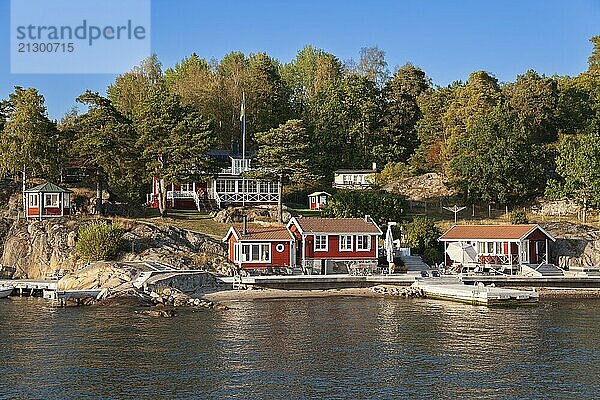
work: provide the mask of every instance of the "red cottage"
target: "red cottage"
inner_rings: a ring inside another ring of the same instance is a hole
[[[517,225],[455,225],[442,235],[439,240],[444,243],[446,258],[446,265],[455,265],[465,269],[484,268],[490,268],[502,272],[511,274],[520,272],[523,267],[536,267],[540,265],[549,263],[549,243],[555,241],[554,237],[536,224]]]
[[[351,268],[376,268],[378,258],[378,239],[382,232],[378,226],[368,215],[364,218],[292,218],[287,226],[290,231],[294,236],[296,241],[296,264],[302,267],[304,272],[308,274],[350,273]]]
[[[228,248],[229,260],[237,266],[247,270],[265,270],[268,268],[274,269],[281,268],[290,269],[294,267],[295,261],[293,256],[294,238],[292,234],[283,226],[271,227],[251,227],[244,231],[244,228],[232,226],[227,233],[223,241],[228,243]]]
[[[45,218],[60,217],[71,214],[70,196],[72,192],[68,189],[64,189],[54,184],[48,182],[24,191],[24,210],[26,218],[36,218],[41,219]]]

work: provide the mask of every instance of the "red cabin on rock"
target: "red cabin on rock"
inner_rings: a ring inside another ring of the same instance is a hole
[[[268,268],[273,269],[281,268],[284,269],[293,268],[295,263],[293,247],[294,247],[294,237],[284,226],[266,227],[251,227],[246,230],[244,228],[232,226],[227,233],[223,240],[228,243],[229,260],[242,269],[255,269],[264,270]]]
[[[47,182],[24,191],[24,209],[26,218],[39,218],[37,219],[60,217],[71,214],[71,201],[70,199],[72,191],[60,187],[52,183]]]
[[[292,218],[288,223],[287,227],[296,239],[296,263],[302,266],[304,272],[310,274],[349,273],[351,268],[357,267],[370,268],[376,268],[378,260],[378,240],[382,232],[375,222],[368,215],[363,218]]]

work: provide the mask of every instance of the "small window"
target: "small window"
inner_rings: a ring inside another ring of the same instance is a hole
[[[488,254],[492,254],[494,251],[494,242],[487,242],[487,252]]]
[[[314,248],[315,251],[326,251],[328,250],[327,241],[327,235],[315,235]]]
[[[356,250],[359,251],[369,251],[371,248],[371,243],[370,236],[368,235],[358,235],[357,237]]]
[[[38,207],[39,205],[39,198],[37,194],[30,194],[29,197],[29,207]]]
[[[342,251],[352,251],[353,249],[353,236],[351,235],[340,235],[340,241],[339,250]]]
[[[270,244],[244,244],[240,247],[242,248],[241,255],[241,262],[252,262],[256,263],[261,262],[270,262],[271,258],[270,253]]]
[[[44,197],[44,207],[59,207],[59,194],[57,193],[46,193]]]

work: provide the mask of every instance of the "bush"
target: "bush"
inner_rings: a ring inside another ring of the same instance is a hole
[[[345,190],[339,190],[327,201],[327,205],[322,214],[324,217],[347,218],[362,218],[366,215],[370,215],[374,221],[381,225],[391,221],[397,221],[401,220],[405,206],[405,200],[403,196],[384,191],[370,190],[359,191]]]
[[[515,210],[510,213],[510,220],[512,224],[526,224],[529,222],[526,213],[522,210]]]
[[[423,254],[426,249],[439,247],[438,239],[441,235],[441,231],[436,227],[432,219],[425,217],[415,217],[406,227],[406,241],[409,246]]]
[[[123,238],[124,230],[117,226],[103,222],[95,222],[80,229],[76,245],[77,255],[82,259],[88,261],[114,260],[123,246]]]

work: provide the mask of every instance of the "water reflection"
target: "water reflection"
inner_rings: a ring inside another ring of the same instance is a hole
[[[185,311],[173,319],[157,319],[135,314],[128,308],[101,308],[49,309],[42,299],[19,299],[0,302],[0,397],[89,399],[192,398],[376,398],[553,398],[559,397],[594,398],[600,391],[597,378],[600,374],[600,301],[543,303],[538,307],[495,309],[439,301],[372,298],[325,298],[238,302],[227,312]]]

